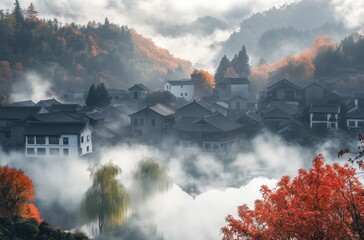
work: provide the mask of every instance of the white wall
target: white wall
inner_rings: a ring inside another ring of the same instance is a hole
[[[28,144],[27,138],[26,136],[25,143],[25,155],[29,157],[51,156],[67,157],[67,156],[71,157],[75,157],[80,155],[79,152],[79,143],[80,139],[78,134],[70,134],[68,135],[61,135],[59,140],[59,144],[49,144],[49,136],[45,136],[45,144],[37,144],[36,141],[36,136],[34,136],[34,144]],[[51,149],[59,149],[59,154],[51,155]],[[39,149],[43,149],[41,148],[45,148],[45,155],[41,155],[38,153]],[[34,154],[29,154],[28,152],[28,148],[33,148],[34,150]],[[63,138],[68,138],[68,144],[64,144]],[[82,133],[84,134],[88,134],[89,129],[87,129]],[[68,154],[69,155],[65,154],[64,149],[68,149]],[[90,149],[92,152],[92,145],[91,143]],[[86,149],[87,144],[83,147]]]
[[[164,90],[167,91],[171,92],[173,95],[179,98],[183,98],[188,101],[191,101],[194,97],[194,85],[171,85],[171,84],[167,82],[164,86]]]
[[[89,129],[85,129],[81,134],[80,139],[80,143],[81,151],[80,155],[85,155],[83,154],[91,153],[93,151],[92,146],[92,138],[91,140],[92,135],[92,131]],[[82,141],[83,138],[83,143]]]

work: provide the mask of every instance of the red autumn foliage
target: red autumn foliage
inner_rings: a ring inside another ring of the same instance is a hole
[[[315,71],[315,67],[313,62],[318,52],[322,50],[327,48],[334,47],[333,40],[332,36],[322,36],[316,38],[313,43],[310,49],[305,50],[297,54],[287,57],[281,59],[271,64],[263,64],[252,68],[252,74],[251,78],[254,80],[262,80],[267,81],[270,79],[280,79],[284,78],[291,79],[312,79]]]
[[[41,221],[40,215],[38,210],[32,202],[35,196],[33,184],[30,178],[26,176],[22,170],[18,170],[7,166],[1,166],[0,169],[0,217],[11,219],[16,216],[27,218],[35,218],[39,221]]]
[[[323,157],[320,155],[313,160],[313,167],[308,171],[300,169],[297,176],[292,180],[287,176],[283,177],[278,183],[276,189],[270,189],[266,186],[262,186],[261,191],[263,200],[256,200],[254,209],[252,210],[245,205],[238,207],[238,212],[239,218],[237,219],[230,215],[226,217],[227,225],[221,229],[224,236],[223,240],[246,239],[295,239],[299,240],[312,239],[364,239],[364,191],[363,186],[356,176],[355,169],[347,165],[341,166],[337,164],[330,165],[324,163]]]

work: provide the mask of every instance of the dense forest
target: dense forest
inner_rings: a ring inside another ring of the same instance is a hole
[[[18,0],[16,0],[12,9],[0,10],[0,91],[3,96],[8,94],[13,83],[23,80],[26,74],[30,71],[38,73],[41,77],[51,82],[52,87],[58,91],[67,88],[85,88],[94,83],[104,82],[108,87],[126,88],[136,82],[143,82],[153,86],[160,86],[161,82],[167,78],[179,78],[188,76],[192,70],[191,62],[176,58],[166,50],[158,47],[152,42],[128,27],[112,24],[106,17],[104,23],[89,22],[86,26],[73,23],[62,24],[56,19],[45,20],[39,18],[35,7],[32,3],[27,9],[23,10]]]

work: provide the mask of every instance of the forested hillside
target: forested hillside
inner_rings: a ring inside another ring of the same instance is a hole
[[[0,10],[0,90],[3,95],[7,95],[13,83],[23,80],[27,72],[34,71],[45,79],[50,81],[53,88],[59,90],[72,87],[85,88],[92,83],[105,82],[108,87],[114,87],[125,88],[136,82],[143,82],[149,85],[159,86],[165,78],[176,78],[188,76],[192,69],[191,62],[176,58],[166,50],[159,48],[151,41],[126,26],[120,26],[112,23],[106,18],[104,23],[89,22],[86,26],[73,23],[62,24],[56,19],[47,20],[38,18],[38,13],[32,3],[26,10],[23,10],[18,0],[16,0],[13,7],[9,6],[9,10]]]

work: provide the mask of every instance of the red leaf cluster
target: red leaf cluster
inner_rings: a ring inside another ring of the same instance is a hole
[[[348,165],[342,166],[336,164],[330,165],[324,163],[323,157],[320,155],[313,160],[313,167],[308,171],[300,169],[297,176],[292,180],[287,176],[283,177],[278,183],[276,189],[270,189],[266,186],[262,186],[261,191],[263,200],[256,200],[254,210],[249,209],[246,205],[238,207],[239,220],[230,215],[226,217],[227,225],[221,229],[224,236],[223,240],[244,239],[331,239],[364,239],[364,191],[363,186],[356,177],[355,169]]]
[[[33,184],[30,178],[26,176],[22,170],[18,170],[7,166],[1,166],[0,169],[0,217],[11,219],[16,216],[20,216],[26,218],[35,218],[39,221],[41,221],[40,215],[38,210],[32,202],[35,196]]]

